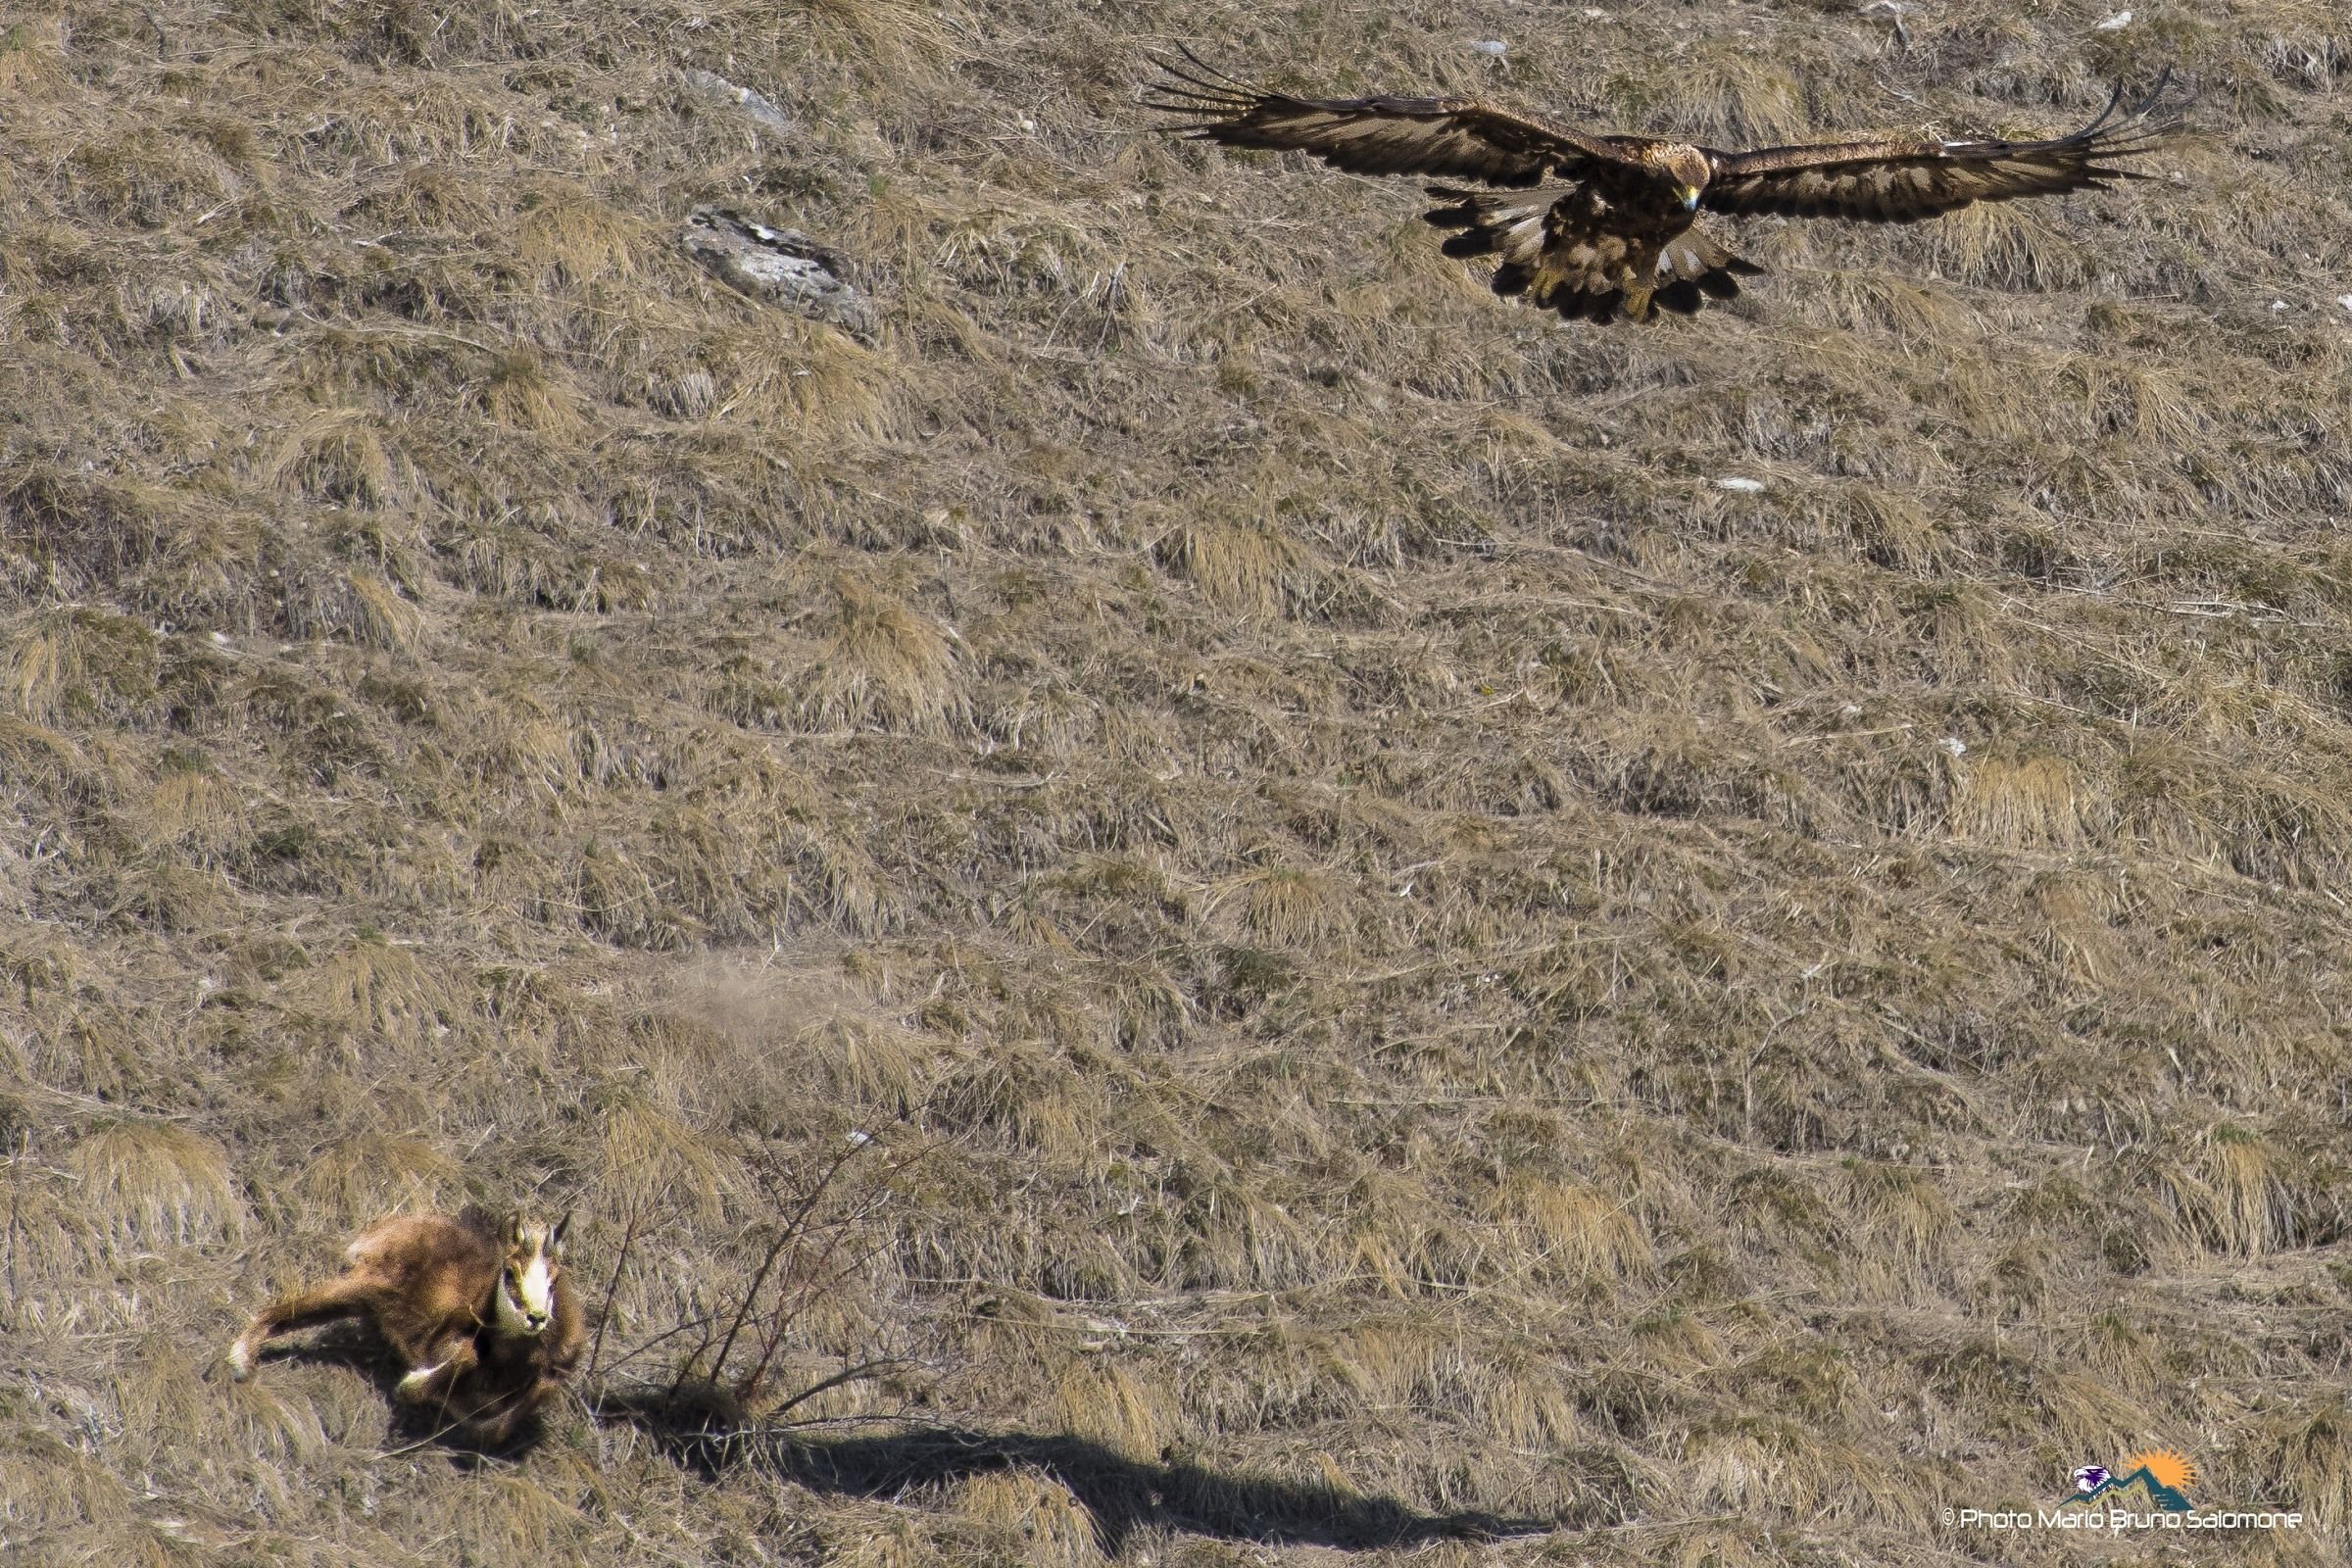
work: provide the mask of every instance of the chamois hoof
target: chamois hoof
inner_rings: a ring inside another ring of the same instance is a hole
[[[395,1388],[395,1397],[408,1402],[428,1402],[437,1393],[435,1386],[444,1370],[446,1364],[416,1368],[401,1378]]]

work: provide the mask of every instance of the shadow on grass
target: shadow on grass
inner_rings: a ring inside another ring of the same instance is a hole
[[[443,1409],[402,1401],[396,1389],[407,1368],[386,1343],[369,1331],[338,1325],[308,1339],[291,1343],[282,1339],[266,1346],[257,1358],[256,1378],[267,1377],[272,1364],[336,1367],[357,1371],[368,1378],[384,1400],[388,1411],[387,1449],[433,1448],[443,1451],[462,1468],[471,1469],[484,1462],[517,1460],[538,1443],[544,1434],[542,1419],[535,1411],[505,1441],[492,1445],[474,1439]]]
[[[744,1427],[729,1423],[722,1402],[656,1391],[612,1393],[592,1401],[595,1420],[625,1422],[645,1432],[674,1460],[707,1478],[743,1464],[820,1493],[887,1499],[945,1489],[973,1476],[1007,1470],[1037,1471],[1062,1485],[1089,1514],[1099,1544],[1112,1556],[1136,1530],[1158,1530],[1283,1545],[1304,1544],[1348,1550],[1417,1545],[1439,1541],[1497,1541],[1545,1533],[1569,1521],[1502,1517],[1483,1512],[1422,1513],[1396,1499],[1256,1475],[1224,1473],[1179,1458],[1141,1462],[1075,1435],[985,1431],[923,1421],[876,1420],[852,1426]],[[385,1399],[390,1421],[387,1446],[440,1449],[461,1466],[519,1458],[541,1439],[536,1416],[509,1441],[492,1446],[471,1441],[439,1410],[403,1403],[394,1393],[405,1366],[381,1340],[364,1331],[332,1329],[304,1343],[275,1342],[262,1352],[261,1377],[272,1363],[344,1367],[367,1375]]]
[[[678,1461],[709,1477],[729,1466],[748,1464],[817,1492],[883,1499],[942,1488],[976,1475],[1013,1469],[1040,1471],[1065,1487],[1089,1514],[1104,1554],[1113,1556],[1137,1530],[1163,1530],[1276,1544],[1309,1544],[1344,1549],[1407,1546],[1443,1540],[1494,1541],[1544,1533],[1555,1523],[1476,1513],[1424,1514],[1392,1497],[1363,1495],[1254,1475],[1220,1473],[1181,1459],[1138,1462],[1083,1438],[880,1421],[839,1435],[804,1428],[724,1430],[685,1402],[664,1396],[606,1396],[600,1416],[624,1420],[648,1432]]]

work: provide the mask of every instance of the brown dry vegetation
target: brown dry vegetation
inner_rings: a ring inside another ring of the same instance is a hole
[[[2072,1465],[2164,1444],[2199,1463],[2199,1501],[2301,1505],[2313,1531],[2149,1549],[2263,1563],[2338,1561],[2352,1524],[2346,868],[2352,867],[2352,140],[2343,107],[2352,22],[2318,0],[2152,3],[1922,4],[1904,27],[1844,3],[1577,7],[862,0],[30,4],[0,21],[0,1557],[48,1563],[1240,1562],[1323,1541],[1419,1559],[1705,1564],[2072,1561],[2073,1542],[1947,1531],[1944,1504],[2050,1501]],[[1138,135],[1139,50],[1179,37],[1298,87],[1492,89],[1610,123],[1733,139],[1897,127],[2050,131],[2170,60],[2197,77],[2205,135],[2157,161],[2169,182],[1887,232],[1758,222],[1741,239],[1774,274],[1697,322],[1571,331],[1492,300],[1418,222],[1414,190]],[[740,1297],[791,1192],[858,1132],[877,1141],[840,1288],[796,1308],[768,1402],[876,1356],[906,1359],[789,1408],[792,1420],[914,1411],[924,1423],[763,1431],[716,1456],[573,1403],[527,1455],[470,1468],[404,1441],[363,1357],[281,1358],[232,1389],[217,1362],[241,1314],[387,1207],[539,1194],[582,1209],[573,1253],[596,1300],[636,1221],[591,1394],[617,1401],[672,1366],[651,1337]],[[732,294],[673,245],[702,201],[800,227],[858,259],[884,326],[869,344]],[[753,86],[792,117],[779,133],[687,72]],[[1547,1527],[1485,1547],[1439,1541],[1471,1516]]]

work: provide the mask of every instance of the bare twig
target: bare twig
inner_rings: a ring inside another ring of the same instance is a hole
[[[7,1229],[7,1261],[8,1302],[13,1316],[20,1298],[18,1275],[19,1238],[21,1230],[21,1202],[24,1167],[29,1152],[30,1129],[21,1129],[19,1147],[10,1161],[12,1177],[9,1215]]]
[[[593,1382],[600,1366],[603,1346],[611,1323],[612,1306],[618,1284],[642,1222],[644,1207],[642,1201],[632,1200],[624,1232],[606,1290],[584,1381]]]
[[[854,1143],[834,1158],[811,1189],[807,1193],[790,1220],[775,1235],[744,1295],[711,1362],[710,1377],[720,1376],[734,1346],[770,1275],[786,1252],[796,1245],[808,1219],[840,1171],[868,1145]],[[673,1394],[681,1387],[699,1359],[698,1354],[683,1364],[672,1388]]]
[[[683,1320],[619,1355],[609,1370],[616,1371],[667,1342],[699,1329],[707,1329],[717,1321],[717,1313]],[[710,1341],[707,1337],[696,1352],[699,1357],[701,1348],[707,1348]],[[675,1393],[679,1383],[673,1382],[671,1393]]]
[[[907,1357],[890,1356],[876,1358],[845,1368],[840,1372],[797,1393],[776,1407],[776,1413],[781,1413],[833,1389],[857,1382],[869,1380],[901,1367],[912,1364]]]
[[[435,1430],[413,1442],[393,1448],[379,1451],[375,1458],[382,1459],[400,1457],[433,1445],[483,1417],[501,1410],[528,1393],[530,1389],[526,1386],[507,1391],[490,1402],[467,1413],[447,1419]],[[447,1416],[447,1398],[445,1395],[441,1408],[443,1414]],[[496,1457],[486,1454],[482,1457]]]

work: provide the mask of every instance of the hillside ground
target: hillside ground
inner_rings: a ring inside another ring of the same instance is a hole
[[[2295,1506],[2304,1530],[2133,1543],[2132,1561],[2339,1562],[2352,1527],[2352,1042],[2344,958],[2352,943],[2352,19],[2324,0],[1915,3],[1049,3],[1045,0],[28,1],[0,19],[0,1559],[59,1564],[1439,1563],[1921,1565],[2105,1556],[2072,1538],[1947,1525],[1944,1509],[2055,1502],[2075,1466],[2166,1446],[2194,1461],[2198,1504]],[[1176,41],[1300,90],[1482,90],[1603,125],[1756,142],[1891,129],[2055,133],[2169,61],[2196,81],[2198,129],[2132,188],[1886,230],[1756,220],[1735,231],[1772,274],[1691,322],[1562,328],[1438,255],[1414,186],[1156,139],[1132,99],[1147,48]],[[572,1260],[607,1320],[596,1372],[520,1456],[456,1455],[399,1424],[358,1341],[221,1377],[220,1349],[267,1291],[327,1271],[349,1230],[386,1209],[522,1198],[578,1210]],[[731,293],[678,249],[687,213],[717,201],[847,254],[880,325],[861,337]],[[846,1149],[759,1309],[782,1333],[765,1378],[681,1438],[679,1364]]]

